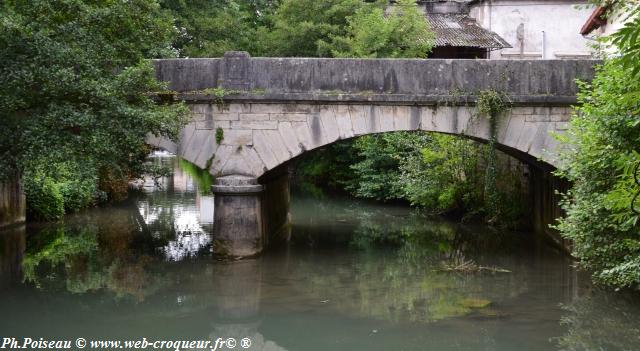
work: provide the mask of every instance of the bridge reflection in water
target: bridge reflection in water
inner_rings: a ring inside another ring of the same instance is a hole
[[[173,179],[164,179],[165,189],[150,188],[129,204],[91,210],[66,218],[64,222],[31,226],[0,234],[0,308],[3,312],[0,327],[4,335],[33,337],[123,339],[215,340],[219,337],[252,338],[252,350],[355,350],[422,349],[426,346],[440,350],[490,350],[593,349],[619,350],[639,349],[638,333],[640,301],[618,294],[608,294],[592,289],[572,267],[572,262],[564,255],[519,233],[493,231],[482,227],[458,225],[422,217],[403,207],[369,205],[357,202],[294,196],[292,241],[251,260],[229,260],[212,253],[216,240],[211,227],[198,214],[197,186],[177,168]],[[462,260],[504,269],[511,273],[448,272],[442,269]]]

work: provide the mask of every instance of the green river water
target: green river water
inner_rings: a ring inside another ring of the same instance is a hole
[[[126,203],[92,209],[67,217],[61,223],[33,224],[0,232],[0,337],[52,340],[139,340],[182,340],[251,339],[250,350],[470,350],[521,351],[532,350],[640,350],[640,298],[629,294],[602,291],[590,285],[588,276],[575,270],[574,263],[564,254],[528,233],[502,231],[426,217],[407,207],[378,204],[295,191],[292,197],[292,238],[289,244],[268,250],[258,258],[236,261],[222,260],[212,255],[213,197],[198,190],[198,182],[187,173],[174,158],[156,154],[156,162],[174,164],[174,176],[160,180],[161,188],[149,181]],[[466,265],[462,272],[447,269]]]

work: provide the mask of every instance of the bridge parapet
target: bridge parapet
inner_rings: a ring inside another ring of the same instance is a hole
[[[223,58],[203,59],[175,59],[154,61],[158,79],[169,83],[169,89],[179,93],[179,98],[189,101],[205,101],[215,99],[207,90],[218,88],[223,89],[226,99],[245,101],[312,101],[352,103],[373,102],[386,104],[431,105],[442,103],[465,104],[474,102],[476,92],[491,89],[508,93],[515,105],[567,105],[575,103],[577,90],[576,79],[589,81],[593,78],[596,60],[512,60],[422,59],[334,59],[312,58],[252,58],[245,52],[229,52]]]

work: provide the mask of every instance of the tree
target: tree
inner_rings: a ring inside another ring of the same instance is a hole
[[[165,89],[156,81],[152,64],[144,59],[175,55],[170,45],[174,35],[172,21],[154,0],[106,1],[74,0],[8,0],[0,4],[0,167],[3,178],[22,174],[30,216],[41,219],[59,218],[67,211],[77,210],[99,200],[121,196],[129,179],[143,172],[142,161],[148,151],[144,137],[149,133],[175,138],[183,123],[186,109],[180,104],[158,105],[148,93]]]
[[[342,36],[333,35],[331,45],[326,45],[323,41],[320,48],[325,47],[335,57],[395,58],[425,58],[432,48],[435,40],[434,32],[430,30],[429,25],[418,8],[415,0],[399,0],[395,5],[391,7],[386,15],[383,8],[376,7],[372,8],[364,7],[357,10],[354,15],[347,18],[348,25],[346,35]]]
[[[640,228],[637,197],[640,187],[636,182],[640,174],[637,166],[640,162],[640,64],[637,58],[640,50],[640,5],[633,2],[621,2],[611,10],[624,9],[636,17],[627,22],[623,29],[608,39],[619,49],[620,56],[606,59],[604,64],[598,68],[595,79],[590,83],[580,82],[579,104],[571,121],[569,131],[559,139],[567,146],[562,149],[562,161],[559,173],[573,183],[573,187],[564,197],[563,206],[567,216],[561,219],[557,227],[564,236],[573,241],[573,255],[579,258],[582,266],[592,271],[594,280],[615,287],[631,287],[640,288]]]
[[[362,0],[327,0],[323,1],[311,0],[283,0],[273,15],[271,27],[261,29],[261,39],[266,45],[265,54],[269,56],[300,57],[328,57],[331,53],[326,49],[331,38],[344,36],[347,32],[347,18],[360,9],[370,8],[374,6],[381,6],[382,2],[378,1],[376,5],[367,3]]]
[[[269,16],[277,6],[277,1],[267,0],[162,0],[162,7],[168,9],[175,18],[175,24],[179,31],[179,35],[175,40],[174,45],[183,57],[220,57],[227,51],[247,51],[254,55],[262,54],[262,43],[258,38],[258,28],[265,26],[269,23]]]

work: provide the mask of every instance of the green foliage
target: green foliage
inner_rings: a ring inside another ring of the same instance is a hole
[[[346,36],[332,36],[332,41],[328,46],[325,42],[321,42],[321,51],[328,49],[334,57],[399,58],[425,58],[430,51],[435,40],[434,34],[430,29],[428,23],[418,8],[415,0],[400,0],[386,12],[382,7],[364,7],[359,9],[351,16],[347,18],[348,25]]]
[[[505,93],[492,90],[484,90],[479,92],[477,100],[477,105],[478,113],[488,118],[489,122],[489,131],[490,135],[488,145],[486,157],[487,161],[485,170],[484,195],[485,208],[490,222],[494,222],[501,216],[499,203],[500,197],[497,187],[497,182],[498,170],[496,150],[497,138],[497,133],[499,125],[499,117],[509,108],[510,102],[508,97]]]
[[[565,237],[573,241],[573,254],[579,258],[582,266],[593,271],[593,277],[598,282],[620,287],[640,286],[640,228],[638,224],[638,214],[631,210],[631,201],[638,188],[633,179],[633,167],[640,162],[638,146],[640,142],[640,82],[628,78],[632,72],[620,60],[612,59],[598,69],[596,77],[591,84],[580,83],[579,106],[570,123],[570,130],[560,139],[569,147],[563,148],[561,174],[573,183],[572,189],[565,196],[563,207],[568,215],[559,222],[558,228]]]
[[[423,133],[399,132],[374,135],[369,135],[356,139],[354,146],[357,151],[358,161],[351,168],[357,176],[346,188],[358,197],[386,200],[399,199],[403,198],[404,192],[402,186],[401,175],[399,171],[401,162],[406,159],[420,154],[421,148],[428,140],[428,136]]]
[[[104,197],[105,192],[95,191],[99,185],[110,194],[113,189],[121,189],[114,182],[125,182],[143,171],[142,161],[149,150],[144,141],[148,133],[174,138],[183,124],[186,109],[181,105],[157,105],[146,92],[165,90],[164,84],[157,83],[152,65],[143,59],[173,55],[170,45],[174,33],[171,21],[154,0],[136,0],[124,2],[98,2],[78,0],[10,0],[0,4],[0,88],[0,167],[5,176],[12,172],[26,176],[28,203],[33,205],[29,212],[36,218],[48,219],[60,217],[60,195],[66,211],[73,211]]]
[[[175,18],[175,25],[180,33],[174,43],[181,57],[220,57],[227,51],[241,50],[250,52],[254,54],[260,54],[262,41],[256,39],[259,29],[268,23],[268,18],[277,5],[277,1],[267,0],[160,0],[162,7],[170,11]]]
[[[26,173],[23,183],[24,191],[28,200],[28,210],[32,218],[39,220],[51,220],[60,218],[65,214],[64,205],[64,199],[59,184],[55,182],[52,178],[42,174],[34,174]]]
[[[353,140],[338,142],[329,146],[315,150],[307,154],[297,163],[296,172],[296,181],[309,189],[311,188],[309,184],[320,184],[333,190],[342,189],[349,181],[353,179],[353,172],[350,168],[354,161],[356,151],[353,146]],[[320,194],[316,188],[315,193]]]
[[[97,250],[98,246],[95,233],[87,230],[82,230],[72,235],[67,234],[64,226],[56,226],[43,230],[37,237],[38,242],[32,242],[22,261],[22,267],[25,281],[30,282],[40,287],[41,283],[41,278],[38,273],[38,269],[42,264],[46,263],[50,268],[54,268],[59,265],[67,265],[71,257],[81,255],[89,255],[93,253]]]
[[[219,145],[220,145],[224,138],[224,132],[222,128],[218,127],[216,130],[215,135],[216,144]]]
[[[436,212],[459,212],[479,210],[482,206],[482,192],[476,189],[481,189],[482,181],[479,176],[479,162],[482,158],[483,149],[473,141],[445,135],[432,134],[427,143],[420,145],[420,154],[416,157],[411,157],[403,161],[401,168],[401,183],[404,189],[404,194],[413,204],[421,206]]]
[[[430,212],[475,218],[488,218],[484,196],[487,148],[479,143],[458,137],[432,133],[416,132],[396,132],[370,135],[328,146],[305,157],[298,164],[297,178],[334,188],[343,188],[358,197],[384,201],[405,200]],[[497,224],[515,227],[523,224],[523,214],[526,207],[526,188],[519,176],[522,172],[520,163],[505,155],[496,154],[496,185],[497,199],[495,203],[501,215],[493,220]]]
[[[329,56],[330,52],[327,49],[333,37],[344,37],[347,33],[347,18],[355,14],[357,10],[375,6],[360,0],[327,0],[323,1],[309,0],[283,0],[275,12],[272,19],[272,28],[262,28],[261,40],[265,43],[266,48],[264,54],[269,56],[306,57]]]
[[[254,56],[321,57],[425,57],[433,46],[434,36],[413,0],[401,0],[385,14],[388,2],[384,0],[369,1],[357,0],[327,0],[323,1],[305,0],[214,0],[178,1],[162,0],[161,5],[175,16],[179,34],[174,44],[182,57],[220,57],[227,51],[238,50],[248,51]]]
[[[180,168],[187,174],[193,178],[196,182],[198,186],[198,191],[202,194],[211,194],[211,187],[215,178],[206,170],[201,169],[196,165],[188,161],[183,159],[179,159]]]

